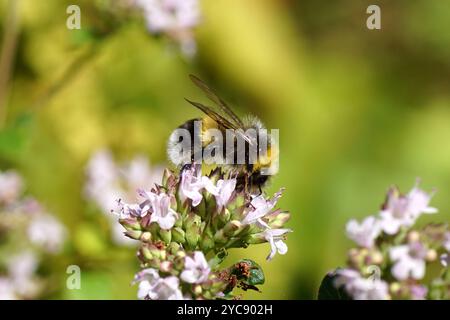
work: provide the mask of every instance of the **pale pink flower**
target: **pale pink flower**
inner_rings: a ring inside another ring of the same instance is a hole
[[[288,250],[288,248],[286,244],[285,244],[283,240],[285,239],[285,234],[286,234],[293,231],[289,229],[266,229],[262,234],[264,237],[269,243],[271,247],[271,250],[268,256],[267,255],[267,260],[272,260],[275,255],[277,252],[282,255],[286,254]]]
[[[410,287],[410,291],[411,297],[413,300],[425,300],[427,295],[428,291],[427,287],[423,285],[413,285]]]
[[[354,241],[360,246],[368,248],[371,248],[374,244],[375,239],[380,235],[381,229],[380,223],[374,216],[369,216],[362,221],[362,223],[359,223],[355,220],[351,220],[347,223],[346,228],[347,235],[350,239]]]
[[[9,204],[15,201],[20,197],[23,190],[23,180],[16,172],[11,170],[11,171],[0,172],[0,203]]]
[[[396,188],[392,188],[388,193],[387,200],[382,211],[380,213],[382,229],[389,235],[396,234],[402,226],[408,227],[414,224],[417,218],[423,213],[431,214],[437,212],[437,209],[429,206],[429,203],[434,193],[429,194],[418,188],[418,182],[415,186],[407,195],[400,195],[398,190]]]
[[[217,189],[216,202],[219,209],[219,210],[227,205],[229,201],[236,186],[236,179],[230,179],[228,180],[219,180],[216,185]]]
[[[174,276],[170,276],[165,278],[161,278],[157,270],[149,268],[150,269],[145,269],[137,274],[135,278],[135,282],[139,282],[138,299],[165,300],[182,300],[184,299],[181,291],[179,287],[179,279]]]
[[[199,14],[200,16],[198,0],[136,0],[136,5],[140,7],[144,12],[148,27],[150,31],[155,33],[191,28],[197,25],[199,21]]]
[[[218,195],[218,191],[211,180],[205,176],[201,176],[201,170],[191,167],[193,168],[187,169],[182,171],[181,178],[180,188],[179,193],[181,200],[184,201],[187,199],[192,199],[192,206],[196,207],[199,205],[203,198],[201,191],[205,189],[210,193],[214,195]]]
[[[31,242],[43,248],[47,251],[51,253],[55,253],[59,252],[62,248],[64,241],[66,237],[66,228],[55,218],[47,214],[42,214],[32,218],[30,223],[28,227],[27,233],[29,238]]]
[[[17,295],[15,291],[15,287],[13,283],[10,278],[4,277],[0,277],[0,300],[18,300],[19,298]]]
[[[8,263],[8,272],[11,277],[15,279],[29,279],[33,275],[36,270],[38,266],[38,261],[36,255],[31,251],[26,251],[15,255],[9,258]]]
[[[167,230],[171,229],[174,225],[177,219],[178,219],[178,215],[176,211],[171,208],[171,197],[165,193],[156,194],[156,193],[150,192],[146,193],[148,198],[152,213],[151,216],[150,222],[154,222],[158,223],[161,228]]]
[[[270,200],[266,200],[262,194],[252,199],[251,204],[253,209],[249,211],[242,221],[243,224],[250,224],[257,223],[261,227],[269,228],[269,226],[261,219],[270,213],[275,206],[278,200],[281,196],[284,189],[280,189],[280,191],[275,194]]]
[[[378,279],[373,279],[363,278],[359,272],[355,270],[349,269],[341,269],[336,272],[337,277],[335,281],[335,284],[337,287],[344,286],[346,292],[355,300],[384,300],[389,299],[388,286],[386,282],[382,280]]]
[[[405,280],[409,278],[420,279],[424,278],[426,265],[425,260],[427,251],[423,244],[419,242],[415,242],[407,245],[402,245],[391,248],[389,252],[390,258],[394,263],[391,271],[394,277],[399,280]]]
[[[198,0],[135,0],[136,5],[142,9],[147,25],[149,31],[156,34],[163,33],[172,38],[180,43],[182,51],[189,56],[195,55],[196,45],[193,35],[192,29],[199,23],[200,17],[200,10]]]
[[[182,280],[188,283],[202,283],[208,280],[209,275],[211,270],[207,262],[203,253],[199,251],[195,251],[192,259],[190,256],[186,256],[185,261],[184,269],[180,277]]]

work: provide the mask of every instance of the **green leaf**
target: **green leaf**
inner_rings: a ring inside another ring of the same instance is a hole
[[[29,114],[23,114],[17,118],[14,122],[5,128],[0,131],[0,157],[8,159],[16,159],[22,155],[27,146],[31,136],[31,132],[33,120],[32,116]]]
[[[318,300],[351,300],[351,299],[345,291],[343,287],[337,288],[336,287],[334,283],[336,278],[336,272],[334,271],[327,274],[322,281],[322,282],[319,289],[318,296]]]

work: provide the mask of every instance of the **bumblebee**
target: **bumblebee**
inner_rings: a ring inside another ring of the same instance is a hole
[[[191,105],[205,113],[203,117],[189,120],[180,126],[171,134],[168,144],[168,156],[170,161],[176,165],[184,168],[194,164],[201,164],[203,172],[219,167],[237,178],[237,190],[244,189],[252,191],[259,190],[261,193],[261,187],[265,185],[271,175],[275,174],[278,169],[278,136],[269,135],[263,124],[257,117],[249,115],[241,120],[223,100],[209,87],[201,80],[193,75],[189,75],[192,82],[203,91],[207,98],[213,102],[215,107],[206,106],[200,103],[184,99]],[[182,140],[189,142],[180,153],[180,146]],[[180,131],[186,133],[180,135]]]

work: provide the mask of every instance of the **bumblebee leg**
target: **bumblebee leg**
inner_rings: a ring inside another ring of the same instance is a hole
[[[248,194],[248,183],[249,177],[247,173],[245,173],[244,176],[244,193],[247,194]]]

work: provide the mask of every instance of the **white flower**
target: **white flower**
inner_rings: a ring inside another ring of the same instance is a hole
[[[193,258],[186,256],[185,261],[184,269],[180,276],[182,280],[188,283],[202,283],[208,280],[209,275],[211,270],[207,262],[203,253],[197,250],[194,254]]]
[[[148,295],[150,299],[155,300],[185,300],[179,287],[179,279],[174,276],[170,276],[165,278],[159,278],[154,285]]]
[[[427,249],[419,242],[415,242],[407,245],[402,245],[395,247],[391,248],[389,252],[390,258],[395,263],[392,268],[391,271],[394,277],[399,280],[405,280],[411,277],[415,279],[422,279],[425,274],[425,266],[426,268],[425,260]]]
[[[266,229],[262,234],[264,237],[269,243],[271,247],[271,249],[270,253],[267,257],[267,260],[272,260],[275,255],[277,252],[282,255],[286,254],[288,250],[287,246],[284,242],[284,235],[290,232],[292,232],[292,230],[288,229]]]
[[[336,271],[337,277],[334,284],[338,287],[343,285],[347,293],[355,300],[384,300],[389,298],[388,290],[388,286],[386,282],[382,280],[378,279],[367,279],[362,277],[356,270],[346,269]]]
[[[35,272],[38,266],[38,261],[36,255],[31,251],[25,251],[16,255],[15,255],[8,259],[7,263],[9,278],[7,283],[9,290],[13,290],[16,299],[24,299],[35,298],[42,288],[41,283],[35,276]]]
[[[163,169],[158,166],[152,168],[145,157],[139,155],[130,161],[122,166],[118,166],[115,162],[112,153],[106,150],[99,150],[94,154],[89,162],[86,170],[87,174],[87,180],[85,188],[85,193],[87,198],[95,202],[108,215],[116,199],[121,199],[125,201],[133,201],[135,198],[135,193],[138,188],[151,189],[154,184],[161,181]]]
[[[10,279],[5,277],[0,277],[0,300],[18,300],[19,298],[16,293],[14,285]]]
[[[38,265],[38,261],[36,255],[30,251],[26,251],[13,256],[13,257],[9,258],[8,265],[8,272],[11,277],[15,279],[29,279],[33,275],[36,270]]]
[[[198,0],[136,0],[136,5],[140,7],[144,12],[148,27],[150,31],[155,33],[173,31],[191,28],[197,25],[199,21],[199,9]]]
[[[416,300],[422,300],[426,299],[426,294],[427,296],[428,291],[427,287],[423,285],[412,285],[410,288],[411,299]]]
[[[46,214],[42,214],[33,218],[31,221],[27,231],[28,236],[31,242],[36,244],[42,247],[47,251],[51,253],[55,253],[60,251],[66,236],[66,230],[64,226],[55,218],[51,216]]]
[[[118,201],[117,199],[119,219],[123,219],[141,217],[142,217],[146,216],[151,208],[150,200],[148,199],[145,201],[139,204],[135,203],[129,204],[130,203],[126,203],[120,199]],[[148,198],[147,193],[143,191],[141,191],[141,196],[146,197]]]
[[[161,278],[157,270],[150,268],[149,269],[145,269],[138,273],[135,278],[135,282],[139,282],[138,297],[140,299],[163,300],[183,300],[183,296],[181,291],[179,288],[179,278],[172,276],[164,278]]]
[[[275,194],[271,199],[267,200],[261,195],[256,197],[252,199],[251,204],[253,208],[244,218],[242,222],[244,224],[250,224],[257,223],[260,227],[270,228],[262,219],[264,216],[268,215],[275,206],[278,200],[282,196],[283,189],[279,189],[281,190]]]
[[[121,186],[119,169],[115,162],[111,153],[106,150],[100,150],[91,157],[86,169],[87,179],[85,187],[85,194],[88,199],[93,201],[104,213],[109,213],[116,199],[120,198],[123,199],[126,193]]]
[[[201,171],[193,167],[190,169],[183,170],[181,176],[180,191],[180,198],[183,202],[187,199],[192,199],[192,206],[195,207],[199,205],[203,197],[200,191],[206,189],[210,193],[214,195],[218,195],[218,191],[211,180],[205,176],[201,176]]]
[[[125,231],[124,227],[120,224],[114,216],[110,216],[111,223],[110,221],[110,223],[112,230],[111,229],[112,234],[111,234],[113,242],[119,245],[130,246],[135,246],[139,243],[137,241],[126,236],[124,236],[124,231]]]
[[[157,270],[152,268],[148,268],[143,270],[136,274],[134,279],[134,283],[139,282],[138,297],[140,299],[145,299],[149,294],[155,282],[160,279],[160,278],[159,274]]]
[[[22,179],[16,172],[12,171],[7,171],[0,174],[0,202],[7,204],[9,204],[17,200],[20,196],[22,192],[23,188],[23,183]]]
[[[347,235],[350,239],[354,241],[360,246],[368,248],[371,248],[374,244],[375,239],[378,237],[381,231],[381,227],[379,222],[374,216],[369,216],[363,220],[360,225],[356,220],[351,220],[347,223],[346,228]]]
[[[86,169],[87,179],[85,187],[85,194],[86,198],[92,201],[106,214],[110,217],[110,213],[117,199],[121,199],[118,204],[119,206],[119,218],[125,218],[141,216],[147,214],[147,208],[141,207],[137,204],[128,204],[127,201],[134,202],[137,188],[151,189],[155,183],[160,183],[163,171],[160,166],[151,167],[148,161],[145,157],[138,155],[129,162],[119,166],[114,160],[112,153],[107,150],[98,150],[91,158]],[[122,245],[129,245],[136,243],[124,235],[122,229],[118,227],[116,219],[109,219],[111,226],[112,237],[115,243]]]
[[[178,217],[177,212],[170,207],[171,203],[171,197],[165,193],[158,194],[151,192],[146,192],[147,199],[149,200],[149,204],[152,212],[150,222],[154,222],[158,223],[161,228],[167,230],[171,229],[174,225]]]
[[[135,4],[142,9],[147,25],[148,30],[152,33],[156,34],[163,33],[180,44],[182,52],[189,57],[193,56],[196,51],[196,45],[192,30],[199,22],[200,18],[200,12],[198,0],[136,0]]]
[[[229,201],[236,186],[236,179],[230,179],[228,180],[219,180],[217,183],[217,189],[216,202],[219,209],[220,210],[227,205]]]
[[[421,213],[436,213],[437,209],[428,206],[433,194],[429,194],[418,188],[418,183],[416,183],[415,187],[405,196],[399,194],[399,192],[395,187],[388,192],[387,200],[382,211],[380,213],[382,229],[389,235],[396,234],[402,226],[412,226]]]

